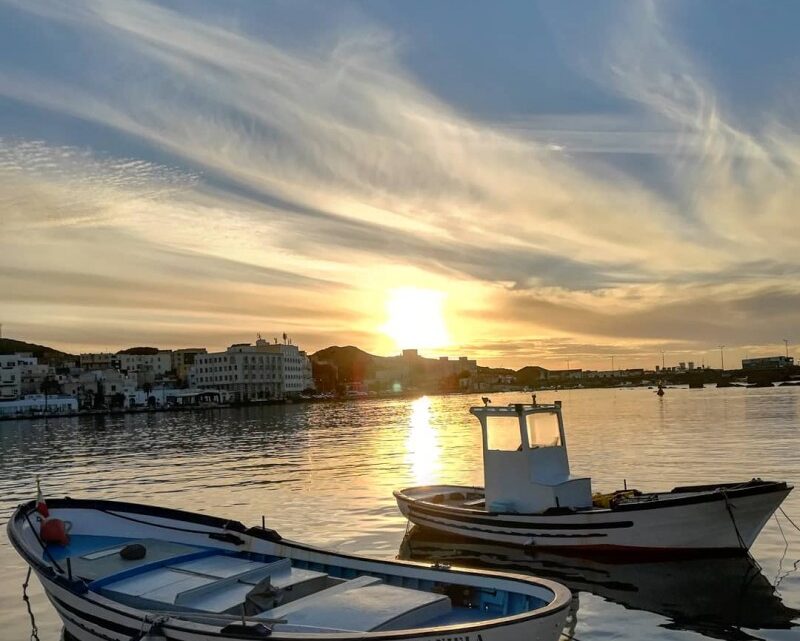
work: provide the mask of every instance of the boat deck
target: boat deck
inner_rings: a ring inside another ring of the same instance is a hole
[[[275,623],[282,631],[351,632],[383,631],[473,622],[526,610],[540,605],[531,597],[496,591],[476,592],[468,602],[450,598],[448,587],[419,579],[398,576],[362,574],[344,568],[321,566],[294,559],[190,545],[159,540],[74,535],[67,546],[50,545],[48,551],[58,563],[67,562],[73,575],[86,581],[90,591],[128,606],[147,611],[163,611],[220,617],[220,621],[245,614],[250,618]],[[129,561],[119,553],[130,544],[139,544],[147,550],[142,558]]]

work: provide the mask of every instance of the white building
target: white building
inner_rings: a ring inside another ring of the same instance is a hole
[[[119,368],[123,370],[138,372],[152,372],[157,376],[163,375],[172,370],[172,350],[160,350],[155,354],[129,354],[121,353],[117,354],[119,361]]]
[[[22,353],[18,353],[11,355],[0,355],[0,400],[13,400],[21,398],[23,391],[23,379],[28,369],[38,366],[38,359],[30,354]]]
[[[110,405],[115,402],[114,397],[118,394],[124,395],[123,407],[128,407],[132,404],[132,399],[136,399],[137,383],[136,372],[125,372],[115,369],[105,369],[101,370],[85,371],[76,376],[68,375],[59,379],[64,393],[78,398],[84,407],[89,407],[95,404],[99,393],[103,394],[103,404]]]
[[[180,381],[184,381],[188,380],[189,373],[191,368],[194,364],[196,356],[200,354],[207,354],[206,348],[183,348],[172,351],[171,355],[172,363],[172,369]]]
[[[271,352],[281,354],[282,371],[284,394],[298,394],[307,389],[313,389],[314,385],[311,362],[306,353],[293,344],[270,344],[259,338],[257,345],[265,345],[267,350]]]
[[[120,368],[119,355],[112,353],[82,353],[79,358],[80,368],[88,370],[99,370]]]
[[[66,395],[52,395],[36,394],[34,395],[28,395],[21,399],[0,402],[0,416],[10,416],[47,413],[48,414],[63,414],[77,412],[78,408],[78,402],[75,397]]]
[[[281,399],[288,395],[299,393],[308,388],[314,388],[310,361],[304,352],[293,345],[283,344],[271,344],[260,338],[254,344],[234,344],[224,352],[195,355],[195,362],[189,373],[189,382],[192,387],[218,389],[229,392],[235,400]]]

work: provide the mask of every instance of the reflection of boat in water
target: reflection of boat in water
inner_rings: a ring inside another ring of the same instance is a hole
[[[571,475],[560,401],[539,405],[534,403],[489,407],[490,399],[484,398],[484,406],[469,409],[481,421],[485,487],[442,485],[412,487],[394,492],[400,511],[412,523],[436,530],[497,543],[579,551],[584,554],[635,553],[647,557],[714,553],[745,554],[767,521],[792,489],[787,483],[757,479],[743,482],[675,487],[668,491],[643,492],[626,488],[609,494],[592,495],[591,478]]]
[[[414,526],[405,537],[400,548],[399,558],[420,561],[436,561],[474,567],[502,569],[518,573],[527,572],[563,583],[575,593],[586,592],[631,609],[651,612],[671,619],[668,628],[698,632],[708,637],[723,639],[754,639],[743,629],[790,629],[800,625],[800,611],[784,605],[773,586],[750,556],[643,562],[606,562],[494,544],[441,533]]]

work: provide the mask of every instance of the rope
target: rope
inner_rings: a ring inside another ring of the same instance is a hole
[[[29,565],[25,580],[22,586],[23,592],[22,598],[26,605],[27,611],[29,615],[31,623],[31,630],[30,641],[40,641],[38,634],[38,629],[32,609],[30,601],[30,598],[27,593],[27,590],[32,572],[31,568]]]
[[[65,572],[52,555],[48,549],[46,544],[42,540],[39,535],[32,523],[27,512],[26,512],[24,516],[36,539],[42,548],[44,553],[50,560],[58,571],[64,576]]]
[[[727,493],[725,489],[720,489],[721,492],[724,498],[727,510],[734,528],[739,544],[742,550],[746,550],[747,548],[742,538],[737,525],[735,519],[732,508]]]
[[[779,506],[778,509],[794,528],[799,532],[800,532],[800,528],[785,512],[782,507]]]
[[[785,543],[785,546],[783,554],[779,562],[779,566],[774,585],[775,590],[779,593],[780,586],[783,580],[793,573],[797,571],[800,564],[800,559],[796,560],[790,569],[781,575],[783,561],[784,561],[789,544],[776,514],[775,515],[775,519]],[[781,507],[777,508],[787,519],[791,525],[800,531],[796,524],[789,518]]]

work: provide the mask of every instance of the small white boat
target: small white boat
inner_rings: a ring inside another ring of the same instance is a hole
[[[48,500],[49,518],[68,523],[68,544],[43,543],[36,502],[20,505],[6,525],[10,542],[36,574],[69,634],[81,641],[133,641],[141,639],[193,641],[265,639],[292,641],[369,641],[511,641],[517,639],[555,641],[562,630],[572,598],[568,589],[556,582],[532,577],[401,561],[383,561],[327,551],[286,540],[265,527],[246,527],[238,522],[188,512],[131,503],[68,499]]]
[[[607,495],[592,495],[591,478],[571,476],[560,401],[553,404],[514,404],[492,407],[486,398],[483,406],[469,409],[479,419],[482,430],[485,488],[449,485],[414,487],[393,492],[401,511],[408,520],[421,527],[502,544],[564,549],[583,554],[631,552],[647,555],[674,554],[743,553],[750,547],[765,524],[793,488],[786,483],[755,479],[745,482],[679,487],[663,492],[618,491]]]

